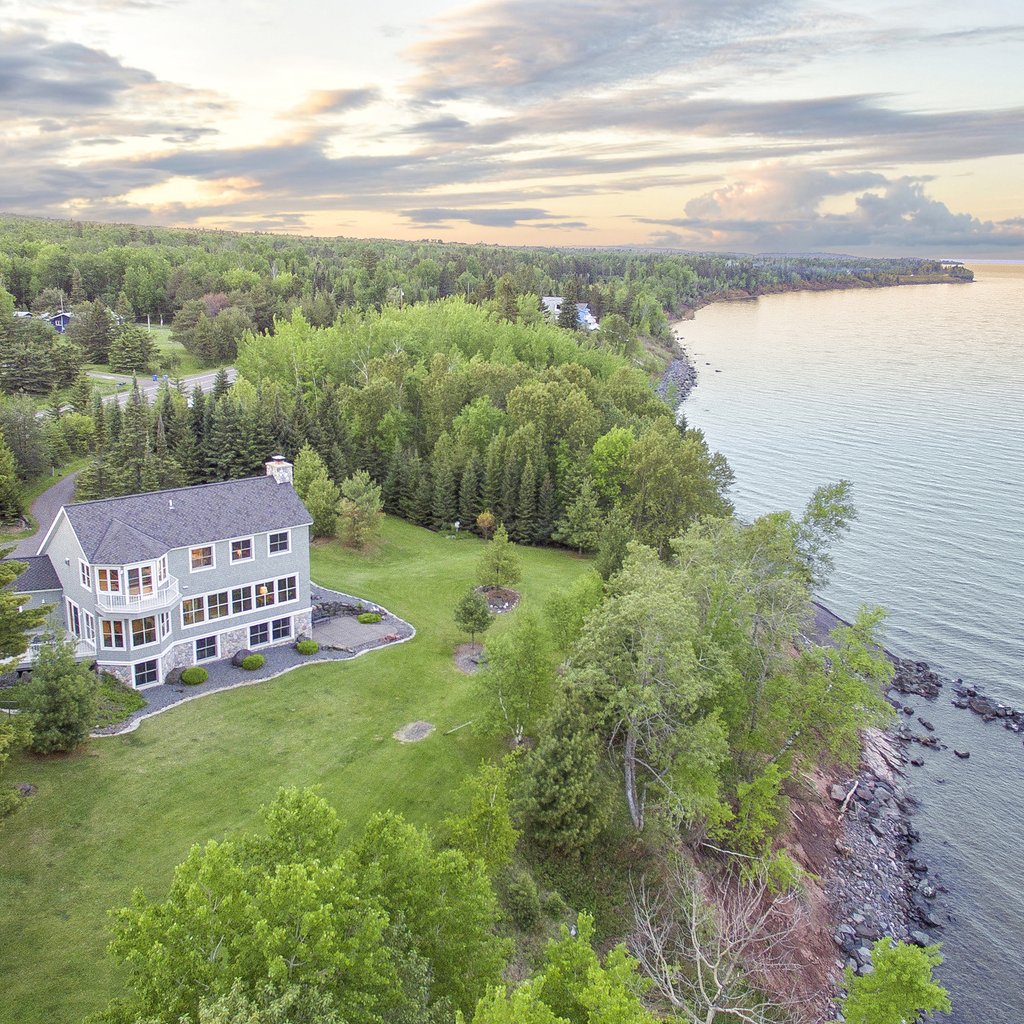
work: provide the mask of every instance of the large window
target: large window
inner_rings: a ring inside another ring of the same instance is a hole
[[[270,628],[268,623],[261,623],[250,627],[249,634],[250,641],[248,646],[255,647],[269,643],[270,633]]]
[[[125,649],[124,623],[119,620],[107,620],[105,619],[101,621],[101,629],[102,647],[108,649]]]
[[[136,648],[157,642],[157,629],[155,615],[131,620],[132,647]]]
[[[297,600],[297,579],[294,575],[288,577],[280,578],[277,582],[277,595],[278,603],[282,603]]]
[[[249,561],[253,559],[253,537],[239,539],[232,541],[230,546],[231,556],[231,562],[236,562]]]
[[[205,600],[203,597],[185,598],[182,603],[182,621],[184,626],[189,626],[200,623],[205,622]]]
[[[138,596],[152,594],[153,590],[153,569],[151,564],[127,569],[127,584],[129,596]]]
[[[227,591],[215,593],[207,596],[207,617],[211,620],[224,617],[229,614],[229,597]]]
[[[282,531],[269,534],[268,539],[269,554],[272,555],[287,553],[290,549],[290,531]]]
[[[80,575],[80,581],[84,589],[88,590],[92,590],[92,574],[91,565],[79,559]]]
[[[191,571],[197,571],[214,567],[214,550],[212,545],[196,546],[190,550],[190,563]]]
[[[256,607],[260,608],[270,606],[275,603],[275,580],[270,580],[256,584]]]
[[[271,624],[271,636],[274,641],[278,641],[290,638],[292,634],[292,623],[291,616],[279,619],[273,620]]]
[[[218,639],[216,635],[197,639],[195,643],[195,657],[197,662],[214,659],[218,656]]]
[[[231,593],[232,607],[232,613],[236,615],[253,610],[253,594],[251,586],[234,588]]]
[[[97,568],[97,575],[98,591],[108,593],[120,593],[120,570],[112,568]]]
[[[140,687],[159,682],[159,662],[156,658],[136,664],[133,669],[134,686]]]

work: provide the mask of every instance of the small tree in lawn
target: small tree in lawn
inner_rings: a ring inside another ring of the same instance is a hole
[[[488,543],[480,562],[478,578],[485,586],[501,587],[514,585],[521,579],[521,564],[518,552],[510,541],[504,525],[499,525],[496,529],[492,540]]]
[[[554,660],[548,636],[535,615],[525,613],[515,625],[489,643],[487,649],[488,670],[482,675],[481,686],[485,703],[484,721],[495,731],[509,730],[518,746],[527,732],[533,729],[549,708],[555,691]]]
[[[471,642],[475,641],[475,635],[482,634],[490,628],[493,620],[486,599],[474,588],[470,588],[463,596],[456,606],[454,613],[455,622],[461,629],[470,634]]]
[[[337,527],[338,536],[347,547],[362,548],[379,533],[384,516],[381,486],[373,482],[366,470],[359,470],[342,482],[341,489],[342,496],[339,508]]]
[[[478,529],[485,540],[489,540],[497,524],[496,516],[488,509],[484,509],[476,518],[476,524]]]
[[[70,751],[86,739],[95,719],[97,700],[97,678],[86,665],[75,661],[75,640],[62,636],[54,636],[41,646],[24,699],[24,711],[28,718],[31,730],[30,749],[38,754]]]
[[[841,1001],[846,1024],[904,1024],[936,1011],[948,1012],[952,1009],[947,990],[933,979],[933,971],[944,959],[937,946],[921,948],[883,937],[872,945],[872,973],[856,977],[850,968],[846,968],[845,977],[846,997]]]

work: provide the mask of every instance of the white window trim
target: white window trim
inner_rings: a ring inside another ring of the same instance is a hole
[[[191,629],[197,626],[205,625],[207,621],[206,612],[206,594],[190,594],[182,599],[180,609],[181,629]],[[193,601],[196,600],[202,600],[202,613],[201,617],[190,623],[186,622],[184,616],[184,605],[186,601]]]
[[[256,547],[254,535],[244,535],[228,540],[228,547],[229,561],[231,565],[235,565],[244,564],[255,561],[255,549]],[[235,559],[232,545],[243,541],[248,541],[250,553],[249,557]]]
[[[95,566],[96,574],[96,583],[97,593],[108,594],[124,594],[125,576],[123,571],[123,567],[119,566],[103,565],[104,566]],[[118,589],[115,590],[101,587],[100,584],[99,574],[102,570],[108,574],[108,584],[109,582],[109,574],[116,573],[118,581]]]
[[[158,613],[158,619],[157,623],[158,629],[158,634],[161,640],[165,639],[171,634],[173,627],[171,616],[169,611],[162,611]],[[166,621],[166,630],[163,628]]]
[[[279,644],[294,639],[295,632],[294,625],[294,618],[289,614],[284,616],[280,616],[270,622],[270,644]],[[288,620],[288,634],[283,637],[275,639],[273,635],[274,622],[279,621],[284,619]]]
[[[145,689],[161,684],[161,661],[160,657],[149,657],[129,664],[132,687],[138,690]],[[157,662],[157,677],[153,682],[141,684],[136,684],[136,667],[144,663],[153,661]]]
[[[85,635],[84,639],[95,647],[96,645],[96,623],[95,616],[91,613],[87,611],[83,611],[83,623]]]
[[[119,646],[106,644],[102,626],[100,624],[99,635],[100,650],[121,651],[128,651],[129,631],[125,629],[125,620],[115,619],[102,619],[101,622],[111,622],[113,634],[113,623],[120,623],[122,628],[122,639],[124,642]]]
[[[123,567],[122,578],[124,587],[123,592],[126,596],[147,596],[158,593],[160,588],[158,578],[158,570],[155,562],[144,562],[127,564]],[[129,576],[130,570],[139,570],[139,591],[138,595],[132,595],[130,589]],[[142,590],[142,572],[143,568],[150,568],[151,589],[148,593]]]
[[[277,557],[292,553],[291,540],[291,529],[272,531],[267,533],[267,543],[268,557]],[[284,550],[275,552],[271,550],[271,536],[283,533],[287,538],[287,546]]]
[[[193,656],[196,664],[203,662],[216,660],[220,658],[220,633],[214,633],[206,636],[196,638],[193,642]],[[211,639],[214,641],[214,651],[213,655],[200,658],[198,648],[199,641]]]
[[[188,548],[188,556],[190,573],[196,573],[208,571],[215,569],[217,561],[216,552],[216,544],[213,542],[193,545]],[[209,548],[211,552],[211,564],[207,566],[203,566],[197,567],[193,566],[192,553],[203,548]]]
[[[124,620],[126,628],[125,631],[126,640],[130,645],[127,649],[134,650],[140,650],[151,647],[161,642],[158,617],[155,614],[147,616],[136,616],[137,619],[153,618],[154,622],[154,640],[139,644],[135,644],[132,626],[133,619]]]
[[[303,602],[300,573],[289,573],[283,577],[274,577],[236,586],[230,586],[214,591],[185,595],[180,606],[181,630],[191,630],[257,614],[267,614],[280,609],[291,609]],[[211,619],[208,614],[210,596],[224,591],[228,593],[229,614]],[[203,600],[203,618],[187,625],[184,619],[184,601],[198,599]],[[253,603],[250,609],[235,613],[232,591],[249,587]],[[290,577],[295,577],[295,597],[285,601],[278,600],[278,581]],[[273,583],[274,603],[261,606],[257,604],[256,586],[264,583]]]
[[[79,558],[80,579],[80,583],[83,589],[92,592],[92,567],[85,561]]]
[[[68,631],[78,640],[82,639],[82,610],[80,606],[69,598],[65,598],[66,604],[66,612]],[[75,618],[78,617],[78,629],[75,628]]]

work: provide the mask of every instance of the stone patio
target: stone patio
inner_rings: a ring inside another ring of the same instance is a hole
[[[277,677],[302,666],[316,663],[350,660],[370,651],[406,641],[415,636],[415,628],[379,605],[314,584],[311,589],[314,604],[331,601],[359,604],[382,615],[381,623],[360,624],[355,616],[339,615],[314,624],[313,637],[320,645],[320,650],[312,656],[301,656],[291,644],[260,649],[266,660],[260,669],[252,671],[233,666],[228,658],[202,664],[209,674],[207,681],[197,686],[161,684],[142,690],[147,704],[124,721],[93,732],[92,737],[114,736],[134,731],[143,720],[184,703],[221,691],[258,683]]]

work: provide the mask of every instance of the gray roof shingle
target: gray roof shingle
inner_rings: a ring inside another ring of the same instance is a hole
[[[20,593],[29,593],[52,590],[61,591],[61,584],[49,556],[44,555],[24,556],[16,558],[3,560],[25,563],[28,567],[11,583],[11,590]]]
[[[65,511],[89,562],[100,564],[123,564],[154,559],[174,548],[311,524],[311,517],[291,485],[277,482],[268,475],[66,505]]]

